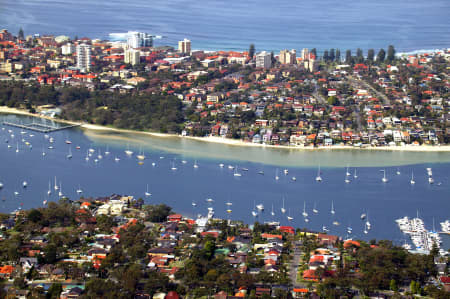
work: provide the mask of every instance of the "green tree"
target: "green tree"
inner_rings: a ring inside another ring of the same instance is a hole
[[[161,222],[165,221],[172,211],[171,207],[168,206],[164,204],[159,205],[146,206],[145,209],[149,212],[149,216],[148,220],[152,222]]]
[[[255,54],[255,46],[254,44],[250,44],[249,49],[249,54],[248,54],[251,60],[254,56]]]
[[[45,263],[50,264],[54,264],[57,260],[57,248],[56,246],[52,244],[48,244],[44,249],[44,259]]]
[[[395,60],[395,53],[396,53],[395,49],[393,45],[389,45],[388,47],[387,56],[386,58],[388,62],[391,62]]]
[[[35,209],[32,209],[28,214],[28,220],[29,220],[36,223],[40,221],[42,218],[42,214],[39,210]]]
[[[113,217],[112,217],[105,215],[99,215],[96,219],[97,223],[97,227],[101,230],[100,231],[108,233],[112,230],[110,229],[115,225]]]
[[[27,285],[25,281],[25,278],[22,276],[18,277],[16,277],[13,282],[13,284],[16,288],[20,289],[24,289],[28,286]]]
[[[377,62],[384,62],[386,54],[384,49],[380,49],[377,55]]]
[[[396,281],[393,279],[391,279],[390,284],[390,290],[391,290],[395,292],[399,291],[398,290],[398,287]]]
[[[214,256],[214,252],[216,247],[215,242],[210,240],[206,242],[203,250],[203,254],[206,259],[209,260]]]
[[[329,96],[327,100],[328,104],[333,106],[341,104],[339,102],[339,101],[336,96]]]
[[[368,61],[373,62],[374,60],[375,53],[374,49],[370,49],[368,50],[367,59]]]
[[[59,298],[62,291],[62,285],[59,283],[53,283],[48,290],[46,297],[48,299],[55,299]]]

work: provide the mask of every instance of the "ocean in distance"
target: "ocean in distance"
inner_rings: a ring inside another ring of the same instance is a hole
[[[385,48],[392,43],[398,51],[445,48],[450,46],[450,19],[448,15],[450,4],[448,0],[423,1],[419,0],[340,1],[324,0],[320,1],[262,0],[258,1],[216,0],[207,1],[161,0],[150,1],[138,0],[133,1],[103,0],[95,1],[81,0],[77,1],[53,0],[2,0],[0,4],[0,27],[6,28],[16,34],[21,26],[27,34],[37,33],[97,38],[109,38],[109,34],[137,30],[163,36],[156,44],[176,46],[177,41],[186,37],[192,40],[193,49],[220,50],[247,50],[250,43],[255,43],[257,51],[263,50],[298,49],[315,47],[320,51],[331,48],[340,48],[342,54],[347,49],[361,48],[365,50]]]
[[[44,200],[54,201],[58,200],[57,192],[53,189],[55,178],[64,195],[72,199],[80,198],[75,191],[81,187],[84,196],[104,196],[114,193],[144,198],[146,203],[164,203],[173,207],[176,211],[189,216],[206,215],[209,207],[214,207],[216,218],[243,220],[248,223],[255,221],[278,221],[282,224],[319,231],[325,226],[333,233],[345,237],[348,225],[353,228],[352,237],[362,239],[390,239],[401,245],[408,238],[400,232],[394,220],[404,216],[414,217],[418,212],[428,229],[432,229],[433,219],[437,230],[441,228],[439,223],[449,218],[450,170],[450,152],[398,152],[349,150],[325,151],[296,151],[222,145],[173,137],[163,138],[139,134],[84,130],[78,128],[59,131],[49,134],[55,139],[53,144],[42,133],[27,131],[22,134],[20,129],[1,125],[0,130],[0,181],[4,186],[0,191],[0,212],[9,212],[21,207],[25,209],[42,206]],[[0,114],[0,121],[23,122],[50,122],[46,120],[15,115]],[[364,224],[359,217],[363,213],[368,213],[372,228],[367,235],[363,233]],[[263,204],[266,210],[254,218],[251,213],[256,204]],[[430,185],[427,180],[426,167],[432,167],[435,184]],[[140,166],[136,156],[142,150],[147,158]],[[315,181],[319,163],[321,167],[322,184]],[[344,183],[347,164],[351,175],[349,184]],[[96,151],[88,161],[84,160],[90,147]],[[241,177],[235,177],[229,165],[237,167]],[[384,168],[389,179],[388,183],[381,183]],[[302,213],[305,204],[309,222],[305,222]],[[123,152],[128,148],[135,152],[130,158]],[[444,238],[444,248],[449,248],[449,237]],[[227,202],[232,202],[231,213],[227,213]],[[416,182],[414,186],[410,185],[412,171]],[[147,184],[152,195],[146,198]],[[70,159],[66,158],[70,150],[74,156]],[[311,209],[315,207],[319,212],[316,216]],[[283,197],[286,213],[282,214]],[[27,181],[28,187],[22,188],[23,181]],[[207,203],[206,198],[212,198],[215,202]],[[332,203],[336,213],[330,214]],[[284,174],[283,169],[289,169],[288,175]],[[52,193],[48,197],[49,183]],[[332,225],[334,221],[340,222],[338,226]],[[73,144],[66,144],[65,140],[70,140]],[[287,215],[294,218],[288,222]],[[264,176],[257,173],[264,170]],[[196,161],[198,168],[192,167]],[[275,216],[271,216],[272,206]],[[194,209],[192,202],[198,204]],[[357,177],[353,177],[356,168]]]

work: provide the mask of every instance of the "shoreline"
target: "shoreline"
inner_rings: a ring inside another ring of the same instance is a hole
[[[317,150],[321,151],[340,150],[376,151],[397,151],[420,152],[450,152],[450,145],[435,146],[431,145],[413,145],[397,146],[393,147],[389,146],[374,147],[370,146],[364,147],[357,147],[349,145],[339,145],[315,147],[306,147],[283,145],[270,145],[247,142],[240,140],[214,136],[203,137],[187,136],[183,136],[176,134],[150,132],[146,131],[139,131],[128,129],[122,129],[86,123],[54,118],[30,112],[15,108],[11,108],[4,106],[0,106],[0,113],[22,115],[43,118],[57,122],[78,125],[83,129],[87,130],[137,134],[143,134],[149,136],[163,138],[174,138],[185,139],[202,142],[220,144],[231,146],[246,147],[254,147],[289,150],[301,150],[312,151]]]

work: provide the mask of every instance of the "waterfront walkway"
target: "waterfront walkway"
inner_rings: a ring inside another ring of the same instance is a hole
[[[42,133],[49,133],[57,131],[71,128],[79,126],[78,124],[74,124],[60,127],[48,125],[40,123],[33,122],[28,124],[22,124],[4,121],[3,124],[4,125],[15,127],[28,130],[36,131]]]

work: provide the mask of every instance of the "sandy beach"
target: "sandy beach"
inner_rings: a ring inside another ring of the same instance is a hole
[[[206,142],[222,144],[232,146],[258,147],[293,150],[319,150],[323,151],[336,150],[347,150],[370,151],[400,151],[423,152],[450,152],[450,145],[433,145],[416,145],[394,146],[390,146],[374,147],[370,146],[364,147],[359,147],[343,145],[323,146],[323,147],[276,145],[270,145],[247,142],[240,140],[214,136],[203,137],[183,136],[175,134],[171,134],[148,132],[114,128],[105,126],[91,124],[53,118],[35,113],[35,114],[19,109],[2,106],[0,108],[0,113],[11,114],[15,114],[38,117],[73,125],[78,125],[85,130],[102,131],[108,131],[121,133],[140,134],[161,138],[182,138],[202,142]]]

